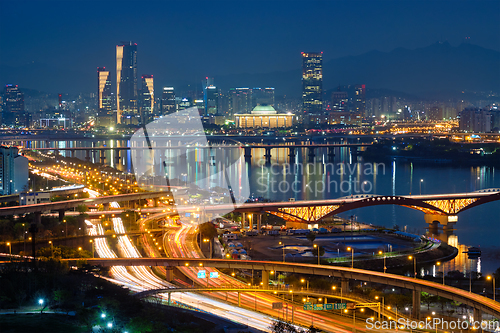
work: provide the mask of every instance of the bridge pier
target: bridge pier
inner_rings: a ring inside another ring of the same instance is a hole
[[[245,147],[244,150],[244,156],[245,160],[247,163],[251,163],[252,154],[251,152],[252,148],[250,147]]]
[[[426,213],[424,216],[425,221],[429,226],[429,232],[435,234],[437,234],[439,225],[443,225],[443,228],[448,228],[448,223],[453,228],[456,222],[450,222],[449,222],[451,215],[450,217],[446,215],[432,214]],[[456,221],[456,216],[453,216],[454,220]]]
[[[262,215],[261,213],[258,213],[256,214],[257,218],[257,231],[259,232],[261,231],[261,227]]]
[[[349,279],[342,278],[341,281],[341,290],[343,295],[345,295],[349,294],[350,291],[349,286]]]
[[[479,325],[478,332],[482,332],[482,330],[480,324],[482,320],[482,311],[480,309],[474,308],[473,313],[473,319],[474,321],[479,323]]]
[[[168,282],[172,282],[174,279],[173,267],[167,266],[165,267],[166,273],[166,281]],[[169,294],[169,299],[170,297],[170,292]],[[169,303],[170,305],[170,300]]]
[[[327,150],[328,163],[329,161],[330,163],[334,162],[335,153],[334,152],[334,147],[328,147]]]
[[[58,218],[59,222],[63,222],[65,214],[65,210],[63,209],[59,210],[58,211]]]
[[[86,154],[85,159],[86,161],[90,161],[91,160],[90,155],[90,150],[86,150]]]
[[[115,153],[114,156],[114,160],[115,166],[120,164],[120,150],[117,149],[113,152]]]
[[[295,161],[296,156],[295,149],[294,147],[290,147],[289,150],[289,155],[288,153],[289,160],[289,164],[293,164]]]
[[[110,207],[110,204],[108,203],[103,203],[103,210],[105,211],[109,211]]]
[[[269,271],[262,270],[262,284],[263,288],[268,289],[269,287]]]
[[[313,163],[315,158],[315,147],[309,147],[308,150],[308,161],[309,163]]]
[[[168,292],[168,305],[172,304],[171,303],[171,292]]]
[[[271,152],[271,148],[265,148],[265,156],[264,154],[265,159],[265,163],[267,164],[271,164],[271,156],[272,158]]]
[[[242,212],[244,213],[241,213],[241,228],[243,229],[245,228],[246,220],[245,222],[246,218],[246,213]]]
[[[419,321],[420,317],[421,297],[421,293],[419,290],[415,290],[415,289],[411,292],[413,293],[412,300],[412,318]]]
[[[105,156],[105,152],[104,150],[100,150],[100,162],[101,164],[105,164],[105,160],[106,160]]]

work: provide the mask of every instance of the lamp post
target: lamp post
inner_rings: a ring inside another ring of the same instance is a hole
[[[316,243],[315,245],[314,243],[313,248],[317,250],[318,261],[318,265],[320,265],[320,249],[318,245]]]
[[[309,287],[309,280],[301,279],[301,283],[307,282],[306,283],[306,291],[308,291]]]
[[[378,300],[380,299],[378,298],[382,298],[382,309],[383,311],[381,312],[386,312],[384,311],[385,309],[385,297],[381,296],[375,296],[375,299]],[[380,317],[380,312],[379,315]]]
[[[7,246],[9,247],[9,255],[11,262],[12,260],[11,247],[11,243],[9,242],[7,242]]]
[[[383,260],[384,258],[384,263],[383,270],[385,274],[386,272],[386,256],[385,252],[381,251],[379,251],[379,255],[383,255],[382,254],[384,255]]]
[[[55,256],[54,255],[53,250],[53,242],[51,241],[49,241],[49,243],[51,247],[51,257]]]
[[[43,308],[44,300],[43,299],[39,299],[38,302],[41,307],[41,315],[43,312]]]
[[[284,242],[280,241],[279,244],[280,245],[282,246],[282,258],[284,263],[285,261],[285,247]]]
[[[495,281],[495,277],[493,276],[494,277],[490,276],[487,276],[487,280],[492,280],[493,284],[493,300],[496,301],[496,294]]]
[[[420,179],[419,187],[420,189],[420,196],[422,193],[422,189],[421,191],[422,187],[423,179]]]
[[[445,279],[444,268],[444,264],[442,264],[442,263],[438,261],[436,264],[438,266],[442,265],[442,284],[445,285]]]
[[[416,260],[416,257],[412,256],[409,256],[408,258],[409,260],[413,260],[414,264],[414,277],[417,278]]]
[[[353,260],[354,248],[350,247],[348,247],[347,250],[350,251],[351,251],[351,269],[353,269]]]
[[[88,241],[91,243],[92,249],[92,258],[94,258],[94,243],[92,239]]]
[[[209,244],[210,246],[210,259],[212,259],[212,241],[211,243],[210,239],[204,238],[203,241],[204,243],[208,243],[207,242],[211,244]]]
[[[66,230],[65,233],[65,237],[68,237],[67,230],[67,222],[65,218],[63,221],[64,224],[65,222],[65,226]]]

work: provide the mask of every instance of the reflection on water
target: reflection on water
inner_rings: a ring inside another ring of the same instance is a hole
[[[335,148],[333,161],[329,161],[327,149],[315,149],[314,163],[308,164],[308,148],[295,149],[294,164],[289,164],[289,151],[286,147],[271,150],[271,162],[275,164],[271,167],[261,163],[265,158],[265,149],[253,149],[249,172],[251,194],[278,201],[314,199],[332,199],[357,194],[356,190],[363,190],[361,184],[368,193],[383,195],[439,194],[446,193],[469,192],[489,188],[500,188],[500,178],[494,167],[463,167],[452,165],[418,164],[406,162],[394,161],[380,165],[368,162],[352,156],[348,148]],[[464,251],[470,246],[480,246],[483,254],[481,260],[472,260],[472,270],[490,273],[500,267],[500,257],[494,255],[498,241],[498,226],[500,222],[500,201],[473,207],[459,214],[456,230],[450,235],[446,235],[446,241],[460,249],[457,258],[445,264],[445,271],[458,270],[462,272],[469,272],[469,262]],[[425,234],[427,225],[422,212],[399,206],[385,206],[381,205],[357,209],[341,214],[341,217],[348,218],[353,215],[360,221],[388,227],[398,226],[402,229],[412,233]],[[31,147],[126,147],[130,143],[125,140],[108,140],[106,141],[88,141],[30,142]],[[130,152],[121,152],[117,163],[113,152],[105,151],[106,162],[117,169],[128,172],[132,171]],[[86,151],[75,151],[76,157],[85,160]],[[99,155],[95,154],[89,157],[95,163],[99,163]],[[196,173],[203,169],[193,168],[187,172]],[[61,152],[62,155],[69,156],[70,152]],[[292,187],[294,183],[297,190]],[[235,153],[240,154],[235,148]]]

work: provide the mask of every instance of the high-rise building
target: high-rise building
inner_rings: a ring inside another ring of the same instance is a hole
[[[141,103],[141,116],[143,121],[147,121],[148,118],[153,114],[154,110],[154,84],[153,75],[142,75],[141,78],[142,83],[141,92],[141,99],[140,97]]]
[[[175,92],[173,87],[164,87],[163,90],[161,100],[161,115],[165,115],[176,112],[176,105]]]
[[[7,195],[24,192],[28,190],[28,158],[18,154],[18,148],[14,147],[6,147],[0,146],[0,195]]]
[[[331,97],[331,111],[335,111],[333,112],[340,111],[346,111],[347,106],[348,102],[348,93],[344,91],[340,91],[340,86],[337,91],[332,92]]]
[[[364,84],[360,85],[355,85],[355,94],[353,102],[354,104],[354,110],[358,115],[359,113],[362,117],[366,117],[370,116],[366,113],[366,88]]]
[[[261,105],[265,105],[274,106],[275,102],[275,89],[271,87],[266,87],[268,88],[253,88],[252,91],[252,107],[254,108],[257,106]]]
[[[104,126],[113,126],[116,122],[116,116],[113,111],[112,103],[111,80],[109,71],[105,71],[105,67],[100,67],[97,69],[98,77],[98,114],[97,121],[99,125]],[[62,100],[59,104],[62,105]]]
[[[443,120],[444,116],[443,115],[443,108],[440,106],[434,106],[430,108],[427,115],[427,119],[430,120]]]
[[[459,128],[461,131],[479,133],[486,133],[491,131],[492,119],[492,115],[490,111],[481,109],[467,108],[460,112]]]
[[[138,109],[137,74],[137,44],[132,42],[128,42],[116,46],[116,53],[117,95],[117,123],[121,123],[122,114],[126,113],[134,115],[138,114]]]
[[[230,96],[229,105],[230,115],[239,114],[244,114],[249,112],[253,109],[252,106],[252,89],[248,88],[232,88],[228,91]]]
[[[2,113],[2,122],[9,126],[27,126],[30,124],[26,124],[26,116],[24,105],[24,95],[21,91],[17,85],[7,84],[5,87],[4,93]]]
[[[207,77],[202,81],[203,92],[204,110],[204,115],[213,115],[219,113],[218,104],[219,106],[219,92],[214,83],[214,79]]]
[[[302,52],[302,89],[303,111],[304,114],[322,114],[322,91],[323,93],[322,84],[322,53],[310,53]]]

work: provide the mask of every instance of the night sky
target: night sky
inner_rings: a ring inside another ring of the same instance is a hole
[[[132,40],[138,43],[138,60],[139,74],[154,74],[156,80],[164,84],[181,80],[197,82],[203,77],[251,72],[269,72],[294,69],[300,67],[300,51],[323,51],[325,60],[351,55],[358,55],[372,50],[389,51],[397,47],[412,48],[424,47],[443,39],[456,46],[470,36],[469,43],[500,51],[500,1],[264,1],[60,1],[0,1],[0,66],[16,67],[36,64],[84,73],[94,80],[96,67],[105,66],[114,72],[115,45],[121,41]],[[75,83],[80,89],[92,91],[94,87],[83,88]]]

